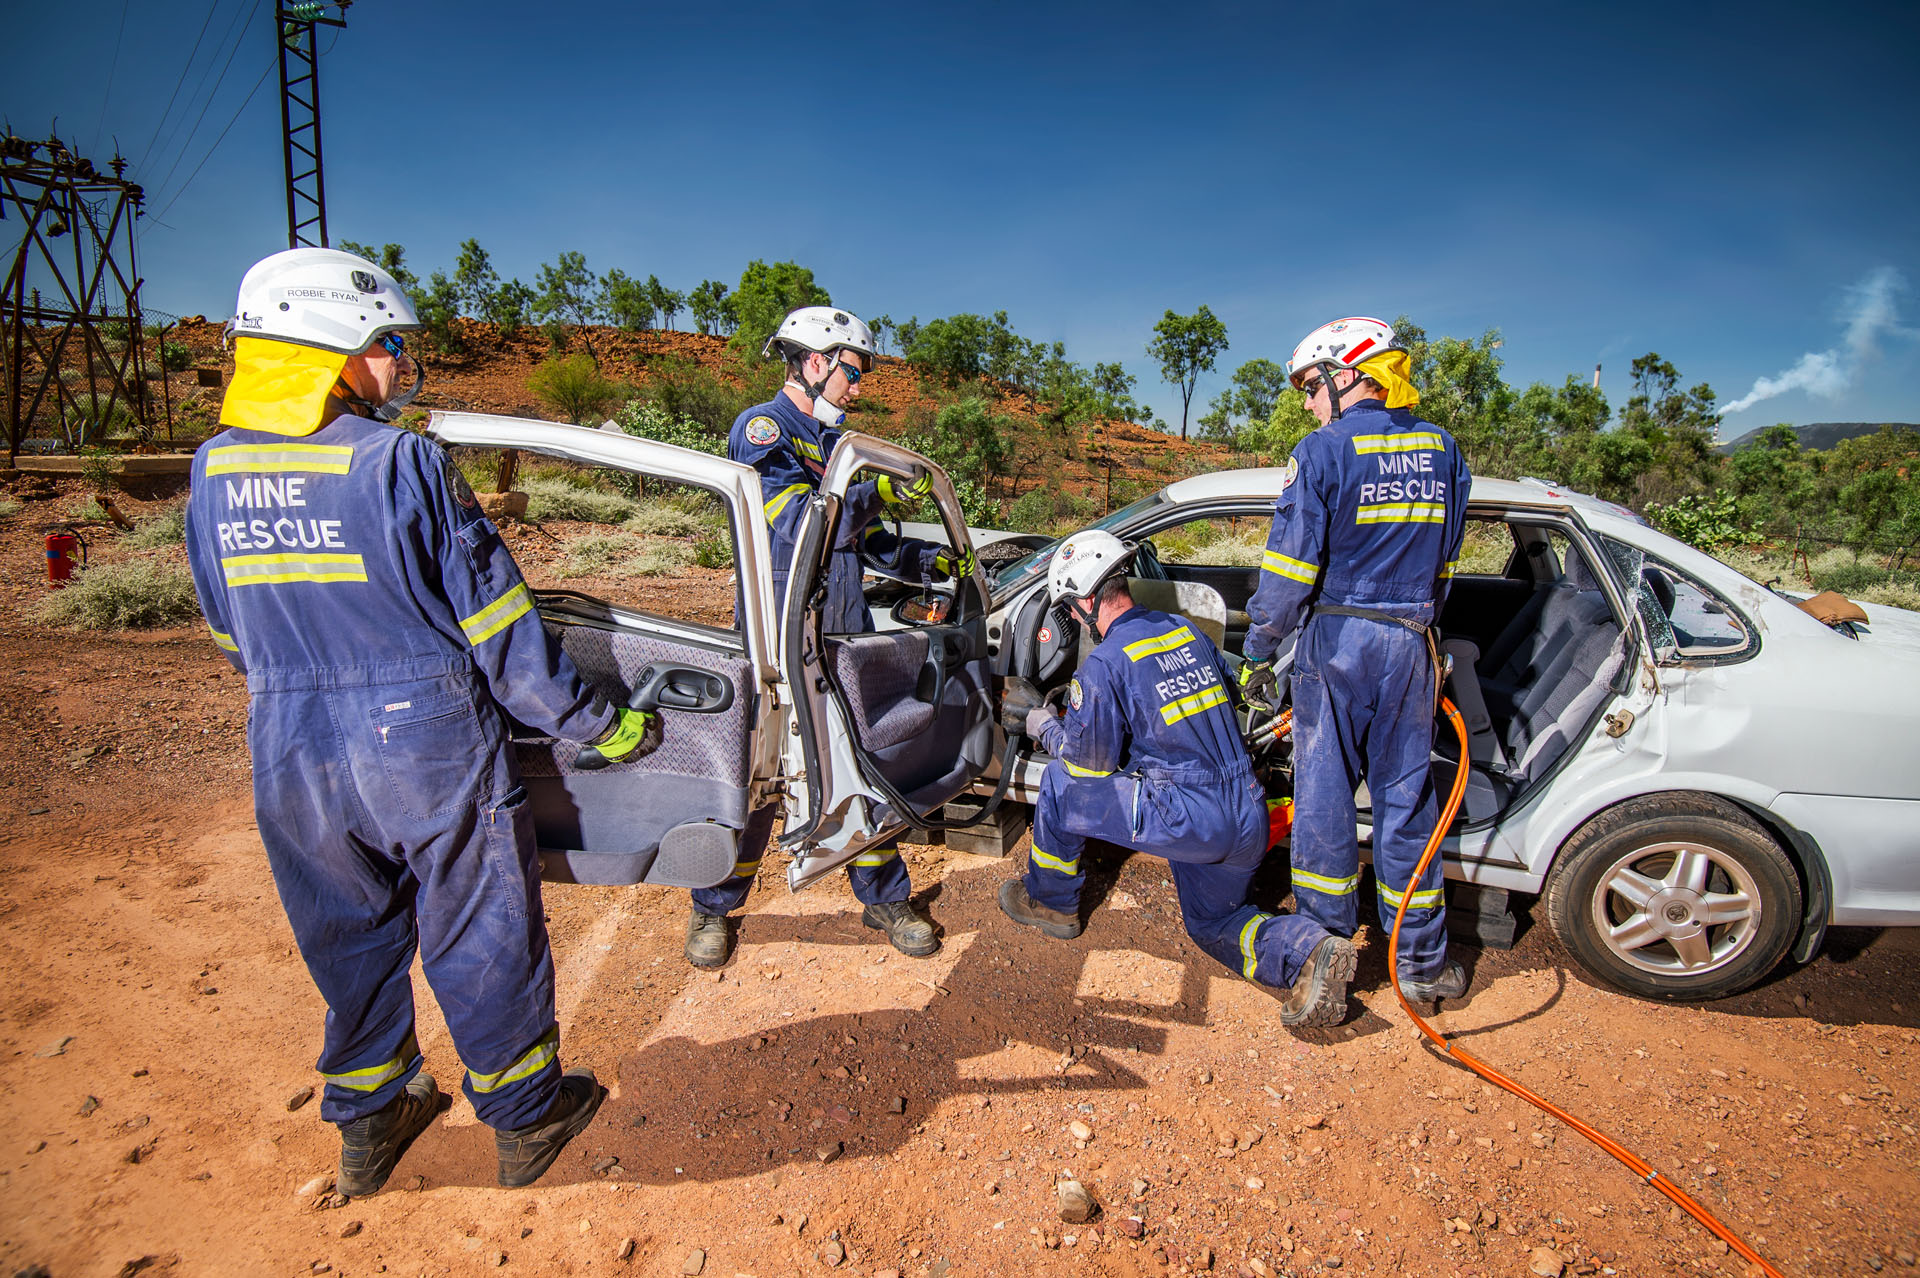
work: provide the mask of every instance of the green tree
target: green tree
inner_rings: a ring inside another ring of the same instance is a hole
[[[641,331],[654,327],[656,307],[646,284],[633,278],[616,268],[601,278],[605,313],[614,324],[626,331]]]
[[[620,388],[602,374],[591,355],[581,354],[561,359],[550,359],[541,365],[529,376],[528,384],[535,394],[570,422],[580,424],[600,415],[619,396]]]
[[[932,431],[909,436],[908,445],[941,465],[956,482],[970,481],[984,488],[1004,470],[1008,459],[1006,441],[1014,426],[1012,417],[994,412],[988,400],[979,396],[968,396],[940,409],[934,419]]]
[[[791,261],[768,264],[755,258],[745,269],[733,298],[738,323],[730,343],[749,362],[759,360],[766,341],[776,332],[781,321],[792,310],[802,306],[832,304],[829,294],[816,283],[812,271]]]
[[[457,354],[464,351],[465,346],[453,322],[461,310],[459,288],[441,271],[435,269],[424,286],[417,285],[410,291],[416,313],[429,345],[440,353]]]
[[[1147,353],[1160,363],[1164,380],[1176,386],[1182,396],[1181,438],[1186,440],[1191,402],[1200,374],[1212,369],[1217,356],[1229,347],[1226,326],[1203,304],[1191,316],[1182,316],[1170,309],[1154,327],[1155,338],[1147,347]]]
[[[517,335],[522,327],[530,321],[534,292],[515,277],[499,285],[487,299],[482,317],[497,326],[502,337],[511,339]]]
[[[889,314],[884,314],[869,321],[869,326],[874,339],[876,354],[887,352],[887,334],[894,330],[894,322]]]
[[[419,283],[418,278],[404,265],[405,251],[399,244],[389,243],[378,249],[349,240],[342,240],[339,246],[342,250],[362,257],[376,264],[392,276],[402,289],[412,296]]]
[[[492,266],[488,252],[472,237],[459,245],[452,281],[462,314],[477,318],[486,318],[494,293],[500,285],[500,278]]]
[[[1262,430],[1248,432],[1245,442],[1249,450],[1261,454],[1271,463],[1288,456],[1299,442],[1320,425],[1306,405],[1306,396],[1290,386],[1278,393]]]
[[[667,287],[654,275],[650,275],[645,286],[647,297],[654,311],[660,318],[663,326],[671,331],[674,327],[674,317],[687,307],[687,298],[685,294]]]
[[[950,388],[975,381],[988,373],[992,336],[991,324],[981,316],[969,313],[934,319],[916,328],[912,345],[904,350],[906,359],[924,376],[937,379]]]
[[[713,280],[703,280],[689,295],[689,307],[698,331],[704,334],[726,335],[732,332],[738,322],[733,318],[734,308],[728,284]]]
[[[1283,366],[1264,358],[1256,358],[1241,365],[1233,375],[1228,389],[1214,398],[1209,411],[1199,422],[1203,437],[1219,439],[1235,447],[1246,447],[1246,437],[1263,433],[1282,394],[1290,388]]]
[[[533,310],[536,317],[551,324],[571,324],[578,328],[590,359],[597,365],[597,357],[592,344],[589,327],[603,319],[605,311],[604,291],[588,267],[583,253],[568,251],[561,253],[556,264],[542,264],[536,283]]]
[[[1721,459],[1713,450],[1718,418],[1715,393],[1705,382],[1682,392],[1676,367],[1653,351],[1631,362],[1636,391],[1622,411],[1620,428],[1645,440],[1653,456],[1649,471],[1657,469],[1664,484],[1638,484],[1641,501],[1707,490],[1716,478]]]

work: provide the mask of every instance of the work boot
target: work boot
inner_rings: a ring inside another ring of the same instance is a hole
[[[1426,980],[1417,980],[1401,977],[1398,983],[1401,994],[1410,1002],[1460,999],[1464,995],[1468,986],[1468,979],[1461,964],[1449,959],[1438,974]]]
[[[372,1195],[383,1187],[405,1149],[450,1102],[450,1098],[438,1091],[434,1078],[423,1072],[415,1074],[400,1094],[382,1110],[342,1125],[342,1151],[335,1189],[341,1197],[354,1198]]]
[[[931,923],[915,913],[906,901],[866,904],[861,918],[866,927],[884,931],[893,947],[905,955],[916,957],[930,956],[940,947]]]
[[[1022,880],[1015,878],[1003,883],[998,894],[998,903],[1003,912],[1016,923],[1038,929],[1046,935],[1058,939],[1072,939],[1080,935],[1083,929],[1078,915],[1048,908],[1033,901]]]
[[[499,1185],[512,1189],[533,1184],[547,1171],[566,1144],[588,1126],[606,1094],[591,1069],[582,1068],[565,1072],[558,1091],[544,1118],[519,1129],[496,1131]]]
[[[1317,944],[1282,1001],[1280,1016],[1282,1024],[1291,1027],[1328,1027],[1338,1025],[1346,1016],[1346,989],[1357,968],[1357,953],[1351,941],[1337,936],[1327,936]]]
[[[684,951],[687,959],[695,968],[708,969],[720,967],[728,960],[732,949],[733,933],[728,916],[703,913],[696,905],[691,912]]]

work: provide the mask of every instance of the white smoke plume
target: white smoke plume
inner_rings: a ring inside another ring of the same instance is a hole
[[[1793,366],[1778,374],[1759,378],[1746,395],[1724,406],[1722,414],[1737,413],[1755,404],[1797,389],[1828,400],[1840,396],[1855,384],[1865,366],[1879,354],[1879,338],[1890,335],[1912,339],[1920,333],[1900,325],[1897,300],[1906,287],[1906,279],[1893,266],[1878,267],[1847,291],[1844,332],[1839,346],[1823,351],[1805,353]]]

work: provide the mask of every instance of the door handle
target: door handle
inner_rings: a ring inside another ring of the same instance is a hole
[[[713,714],[722,712],[733,706],[734,688],[731,681],[713,672],[690,666],[652,663],[639,672],[629,703],[631,708],[644,711],[671,710],[693,713]]]

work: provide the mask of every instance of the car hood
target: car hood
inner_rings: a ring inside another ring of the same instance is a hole
[[[1868,622],[1859,628],[1860,641],[1876,649],[1920,660],[1920,612],[1879,604],[1860,604],[1868,616]]]

